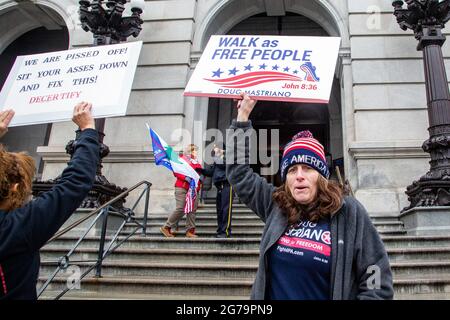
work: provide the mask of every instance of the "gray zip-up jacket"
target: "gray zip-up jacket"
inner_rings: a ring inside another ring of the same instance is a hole
[[[375,299],[393,299],[393,286],[392,275],[387,254],[383,244],[364,207],[354,198],[346,197],[341,207],[331,220],[331,274],[330,297],[334,300]],[[246,138],[245,131],[252,129],[251,122],[238,122],[234,120],[227,135],[227,178],[241,200],[265,222],[265,227],[261,239],[259,265],[252,291],[251,298],[258,300],[267,298],[270,274],[267,258],[268,251],[284,233],[288,225],[287,217],[273,200],[272,197],[275,187],[267,182],[264,178],[253,172],[249,165],[249,149],[245,142]]]

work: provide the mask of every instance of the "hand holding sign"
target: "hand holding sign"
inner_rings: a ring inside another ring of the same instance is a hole
[[[249,116],[257,102],[257,100],[251,99],[248,95],[248,94],[244,92],[239,95],[242,97],[242,100],[239,100],[237,105],[238,111],[237,121],[243,122],[248,121]]]
[[[13,110],[7,109],[9,110],[1,111],[0,114],[0,137],[2,137],[8,130],[8,126],[12,119],[15,113]]]
[[[90,103],[85,102],[81,102],[74,107],[74,109],[72,121],[79,126],[80,130],[82,131],[89,128],[94,129],[95,129],[95,123],[94,119],[92,115],[92,104]]]

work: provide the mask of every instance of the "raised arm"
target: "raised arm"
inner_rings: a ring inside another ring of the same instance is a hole
[[[95,126],[91,113],[92,105],[87,103],[79,103],[74,110],[73,121],[79,126],[81,133],[75,144],[75,150],[72,158],[65,170],[63,172],[59,181],[52,189],[28,204],[10,212],[6,216],[8,223],[3,225],[9,226],[10,229],[16,228],[20,229],[27,246],[33,249],[38,249],[44,245],[63,224],[78,207],[91,189],[95,179],[96,168],[99,160],[99,155],[98,132],[94,130]],[[11,238],[7,237],[2,240],[13,245],[17,251],[22,244],[19,238],[13,238],[15,234],[11,233]]]
[[[242,99],[238,103],[238,113],[237,120],[234,120],[227,133],[226,164],[226,172],[228,180],[241,200],[265,222],[273,204],[272,195],[275,189],[275,187],[267,182],[264,178],[253,172],[250,166],[249,145],[246,141],[251,133],[252,126],[249,117],[257,101],[252,99],[246,94],[242,94]]]

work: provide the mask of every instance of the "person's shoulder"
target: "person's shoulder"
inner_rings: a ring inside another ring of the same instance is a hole
[[[352,196],[345,196],[343,199],[343,206],[344,210],[347,214],[351,213],[355,215],[356,216],[365,216],[369,217],[367,211],[362,203],[354,197]]]
[[[347,195],[343,197],[343,205],[347,207],[356,207],[361,205],[361,204],[357,199],[352,196],[349,196]]]

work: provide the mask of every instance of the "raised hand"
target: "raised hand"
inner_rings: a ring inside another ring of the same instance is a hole
[[[257,100],[251,99],[248,95],[247,93],[243,92],[241,94],[242,99],[238,101],[237,105],[238,111],[237,121],[243,122],[248,121],[249,116],[257,102]]]
[[[82,102],[77,104],[74,108],[73,116],[72,121],[82,130],[90,128],[95,129],[95,122],[93,117],[92,116],[92,103]]]
[[[15,113],[13,110],[9,109],[0,112],[0,137],[2,137],[8,130],[9,123],[10,123]]]

